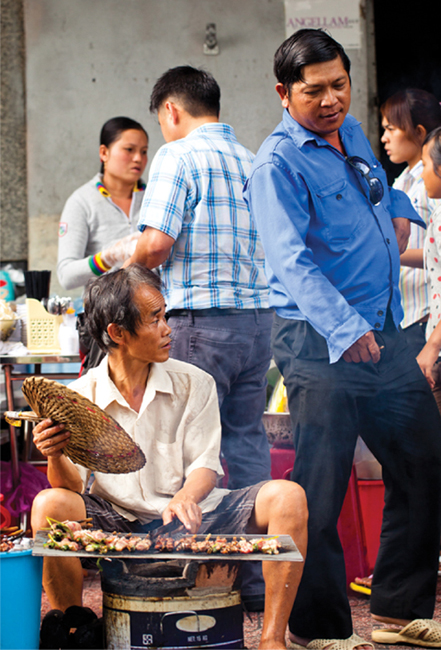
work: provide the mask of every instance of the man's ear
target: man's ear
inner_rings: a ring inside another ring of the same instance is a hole
[[[118,345],[125,342],[125,337],[126,331],[118,325],[114,323],[110,323],[107,327],[107,332],[112,341]]]
[[[277,83],[275,87],[275,89],[281,99],[282,103],[283,108],[288,108],[289,106],[289,93],[285,86],[281,83]]]
[[[168,100],[164,103],[164,107],[166,111],[167,117],[173,125],[179,124],[180,120],[180,116],[181,110],[172,100]]]

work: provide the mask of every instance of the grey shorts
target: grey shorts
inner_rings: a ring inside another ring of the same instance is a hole
[[[267,481],[263,481],[252,486],[230,491],[222,500],[215,510],[208,513],[203,514],[201,526],[199,530],[199,534],[244,534],[247,529],[257,495],[260,489]],[[83,493],[82,497],[85,503],[87,517],[92,517],[92,527],[110,532],[139,533],[147,533],[163,525],[162,519],[153,520],[147,524],[143,524],[136,519],[133,523],[115,511],[110,503],[97,495]]]

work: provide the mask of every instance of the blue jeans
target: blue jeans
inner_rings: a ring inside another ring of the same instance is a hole
[[[266,375],[271,359],[270,339],[273,316],[271,311],[246,310],[201,310],[203,314],[227,311],[226,315],[198,315],[198,309],[175,316],[172,311],[168,322],[172,330],[172,343],[170,356],[197,366],[214,377],[217,387],[222,427],[222,451],[228,466],[228,489],[239,489],[271,478],[269,446],[262,419],[266,403]]]

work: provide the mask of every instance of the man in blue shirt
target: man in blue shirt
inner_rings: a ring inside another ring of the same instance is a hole
[[[415,619],[429,619],[433,616],[440,538],[441,460],[441,424],[435,403],[398,327],[403,315],[398,286],[401,252],[405,249],[411,222],[422,223],[404,193],[388,188],[385,175],[358,123],[350,114],[350,62],[342,47],[322,30],[300,30],[282,44],[275,55],[276,88],[285,109],[282,121],[262,145],[256,157],[244,194],[255,220],[265,250],[266,270],[271,290],[270,303],[276,310],[272,339],[275,360],[285,380],[293,426],[296,457],[292,478],[306,489],[310,513],[308,559],[290,621],[291,639],[302,646],[314,639],[325,639],[320,647],[330,647],[330,639],[344,639],[348,649],[366,643],[354,634],[346,591],[344,560],[336,525],[349,481],[357,435],[361,435],[382,465],[386,494],[382,538],[373,580],[371,611],[375,620],[405,625]],[[381,642],[381,632],[373,630],[373,639]]]

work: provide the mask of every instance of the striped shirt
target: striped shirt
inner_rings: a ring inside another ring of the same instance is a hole
[[[401,326],[405,328],[417,322],[429,313],[429,307],[428,290],[423,269],[402,266],[400,272],[400,288],[404,317]],[[441,202],[433,199],[428,198],[422,177],[423,166],[421,159],[411,170],[407,167],[393,183],[393,187],[405,191],[411,201],[413,206],[423,220],[428,226],[431,213]],[[423,249],[426,231],[411,222],[408,249]]]
[[[150,175],[141,210],[138,226],[141,231],[151,226],[176,240],[168,258],[161,267],[161,276],[165,289],[164,294],[168,310],[175,309],[236,308],[240,309],[267,308],[269,304],[269,290],[264,271],[264,252],[247,206],[242,197],[243,186],[251,169],[253,154],[238,142],[231,126],[220,123],[206,123],[182,139],[168,143],[159,149],[151,165]]]

